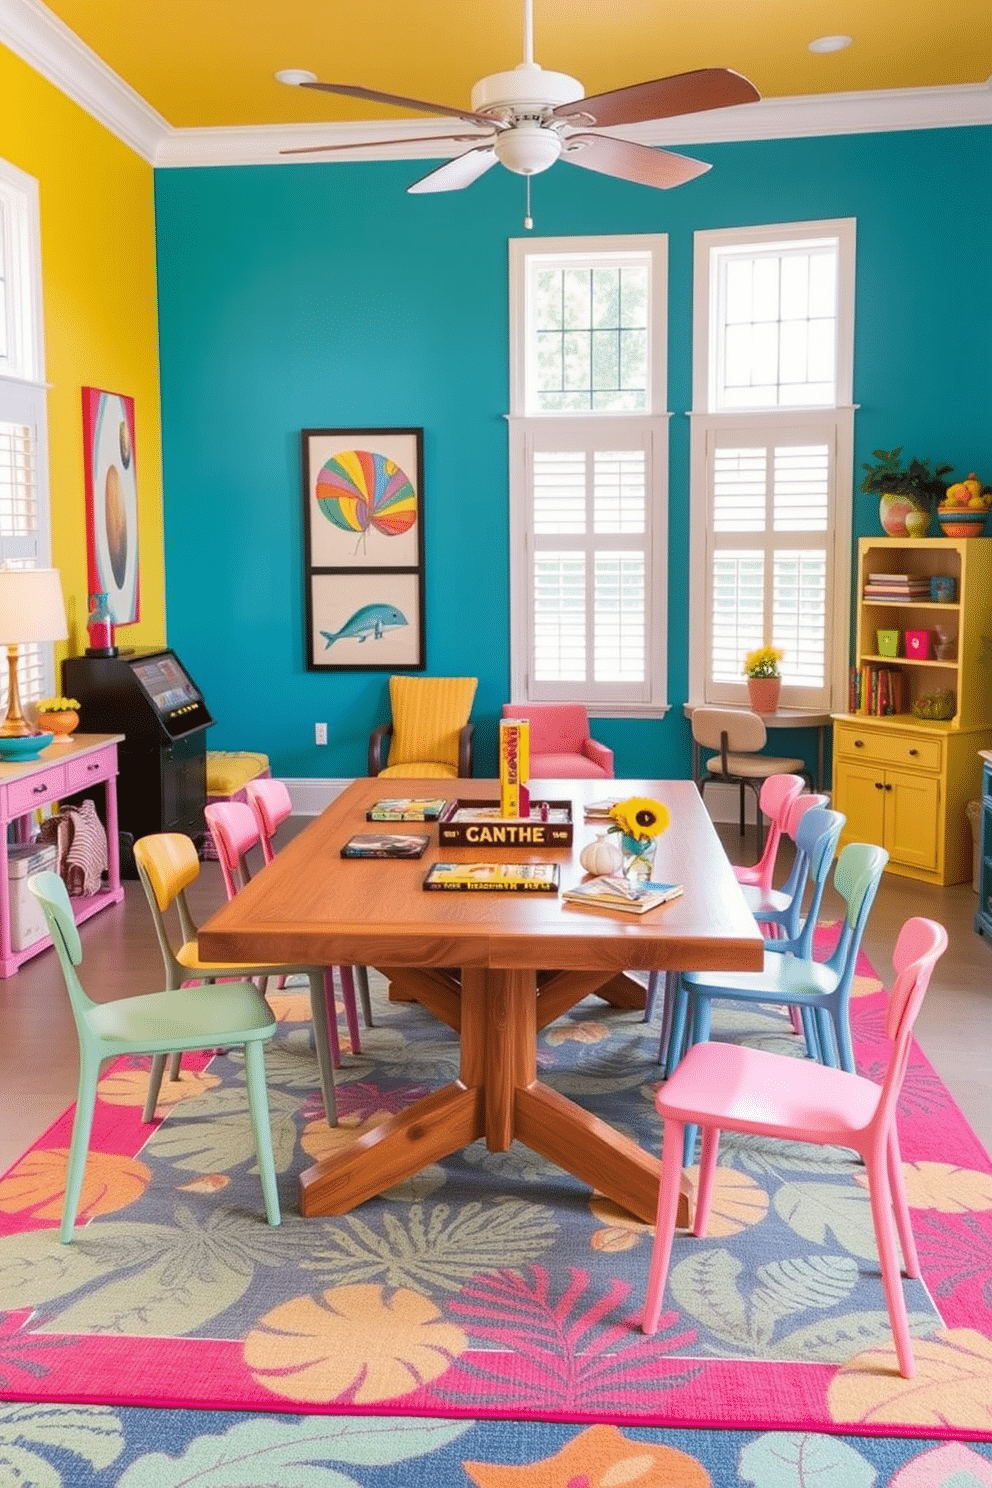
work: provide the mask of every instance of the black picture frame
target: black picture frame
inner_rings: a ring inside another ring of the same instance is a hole
[[[326,428],[301,430],[304,514],[305,604],[305,646],[307,670],[384,671],[422,671],[426,665],[423,476],[423,428]]]

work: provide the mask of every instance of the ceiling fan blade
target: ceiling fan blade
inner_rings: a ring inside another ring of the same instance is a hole
[[[352,143],[336,143],[306,147],[296,147],[282,150],[278,153],[284,155],[294,155],[332,151],[343,151],[369,148],[367,144]],[[413,144],[422,145],[426,142],[424,135],[399,139],[378,140],[373,141],[375,147]],[[471,143],[481,138],[477,135],[438,135],[428,137],[431,144],[437,141]]]
[[[709,170],[711,164],[677,154],[610,137],[591,134],[576,134],[566,141],[561,159],[568,163],[601,173],[658,189],[668,189],[685,183]]]
[[[313,81],[301,83],[301,86],[315,90],[389,104],[394,106],[483,124],[491,128],[495,125],[493,119],[485,115],[475,113],[469,109],[463,109],[410,98],[360,86]]]
[[[758,101],[761,95],[746,78],[727,68],[708,68],[629,86],[596,96],[561,105],[553,111],[553,117],[566,120],[575,116],[578,123],[591,116],[597,127],[614,127]]]
[[[467,152],[453,159],[407,187],[407,192],[412,194],[429,193],[459,190],[470,185],[497,163],[497,157],[493,148],[487,145]]]

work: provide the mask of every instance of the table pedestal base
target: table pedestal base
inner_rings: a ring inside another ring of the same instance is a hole
[[[538,1029],[599,987],[611,1000],[627,995],[625,978],[615,978],[605,986],[601,973],[554,973],[540,981],[535,971],[464,969],[460,982],[444,973],[382,968],[401,1000],[415,998],[461,1034],[460,1078],[401,1112],[360,1131],[337,1152],[300,1175],[300,1204],[303,1215],[339,1215],[482,1137],[492,1151],[506,1151],[516,1138],[647,1223],[655,1223],[661,1162],[609,1125],[537,1080],[536,1041]],[[688,1224],[688,1190],[684,1190],[677,1223]]]

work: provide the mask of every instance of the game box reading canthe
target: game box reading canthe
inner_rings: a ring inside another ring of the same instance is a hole
[[[453,800],[438,818],[439,845],[443,846],[488,847],[495,846],[533,848],[570,846],[573,840],[572,805],[569,800],[531,801],[529,817],[509,817],[501,815],[500,802],[494,801]]]

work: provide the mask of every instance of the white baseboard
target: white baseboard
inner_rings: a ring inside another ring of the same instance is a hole
[[[283,779],[292,800],[294,815],[307,816],[317,816],[353,782],[353,778],[331,779],[325,778]]]

